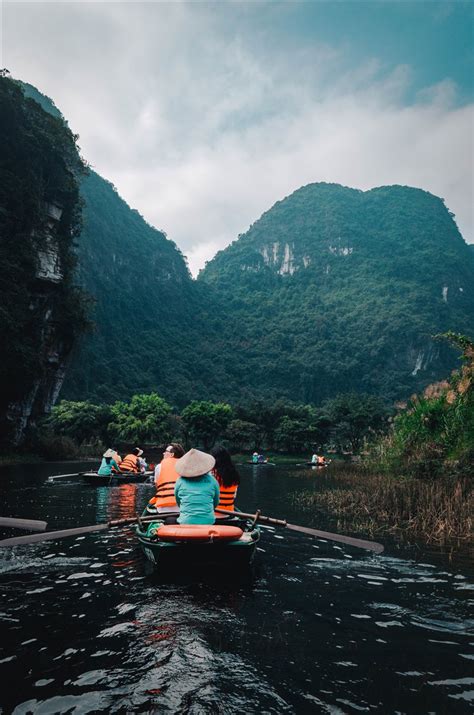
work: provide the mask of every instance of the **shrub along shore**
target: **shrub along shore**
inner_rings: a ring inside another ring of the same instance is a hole
[[[343,468],[336,472],[337,488],[319,493],[305,493],[295,500],[302,509],[313,511],[317,508],[325,508],[337,517],[339,527],[372,533],[390,531],[431,542],[454,540],[474,541],[474,343],[464,336],[448,333],[440,337],[448,340],[462,351],[462,367],[452,373],[448,380],[428,386],[421,396],[413,396],[406,405],[401,405],[390,432],[372,443],[362,465],[351,469]]]

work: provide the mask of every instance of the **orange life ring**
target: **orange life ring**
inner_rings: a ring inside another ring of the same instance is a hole
[[[157,530],[156,535],[160,540],[167,541],[224,541],[237,540],[241,537],[243,533],[242,529],[234,526],[218,525],[178,525],[166,525],[162,526]]]

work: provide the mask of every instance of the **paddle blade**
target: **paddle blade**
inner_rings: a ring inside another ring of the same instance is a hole
[[[0,548],[13,546],[30,544],[43,541],[59,539],[65,538],[70,536],[74,536],[106,530],[109,528],[109,524],[101,524],[75,528],[65,530],[46,532],[42,534],[29,535],[25,536],[8,538],[0,541]]]
[[[338,542],[373,551],[375,553],[382,553],[384,550],[384,546],[377,542],[354,538],[329,532],[314,529],[306,527],[298,526],[287,523],[286,528],[295,531],[308,534],[319,538]]]
[[[0,526],[24,529],[34,531],[45,531],[48,523],[44,521],[16,518],[0,517]]]

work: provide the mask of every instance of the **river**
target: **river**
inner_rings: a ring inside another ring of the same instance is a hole
[[[190,713],[196,715],[246,713],[408,713],[469,713],[474,707],[474,567],[462,554],[455,562],[435,547],[409,547],[387,541],[382,556],[279,529],[264,528],[253,570],[232,580],[222,574],[180,573],[178,578],[150,572],[129,528],[0,551],[0,713],[68,713]],[[1,515],[48,520],[48,530],[103,522],[139,513],[153,493],[151,485],[89,486],[73,479],[47,482],[47,475],[73,472],[85,467],[81,463],[4,467],[0,471]],[[295,511],[292,497],[302,490],[323,488],[326,477],[306,468],[243,466],[238,502],[242,511],[255,511],[332,531],[333,524],[322,515],[317,524]],[[2,536],[23,533],[4,529]]]

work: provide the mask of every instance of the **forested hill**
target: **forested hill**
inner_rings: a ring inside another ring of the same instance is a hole
[[[272,207],[245,234],[210,261],[198,279],[217,289],[221,302],[228,305],[229,315],[242,326],[237,337],[232,330],[226,335],[231,351],[247,349],[239,381],[259,391],[280,393],[307,402],[317,402],[338,392],[353,390],[380,394],[390,399],[407,396],[437,378],[456,365],[456,357],[431,339],[432,335],[449,329],[474,334],[474,267],[471,248],[465,243],[442,200],[422,190],[400,186],[383,187],[364,192],[333,184],[318,183],[305,186]]]
[[[60,397],[82,400],[111,401],[154,390],[181,408],[193,399],[225,400],[235,404],[256,398],[270,400],[282,397],[299,402],[318,403],[341,392],[360,391],[379,394],[387,399],[406,398],[457,365],[455,353],[430,338],[446,329],[474,335],[474,265],[472,248],[466,245],[442,200],[424,191],[400,186],[384,187],[364,192],[332,184],[313,184],[303,187],[265,213],[244,235],[210,261],[196,282],[191,278],[180,250],[161,232],[153,228],[121,199],[112,185],[92,171],[80,182],[83,201],[83,227],[77,242],[77,279],[94,300],[89,314],[95,328],[77,342]],[[31,86],[23,85],[25,92],[57,118],[59,109]]]
[[[214,385],[223,383],[233,393],[237,388],[223,371],[225,356],[215,354],[212,337],[217,311],[209,307],[208,288],[192,280],[184,257],[174,243],[161,232],[150,226],[138,212],[130,208],[111,184],[92,170],[82,181],[80,189],[83,200],[82,231],[76,242],[77,258],[76,279],[92,298],[88,316],[93,325],[91,331],[77,340],[60,397],[79,400],[90,399],[97,402],[127,399],[137,392],[157,391],[170,401],[183,405],[190,400],[215,396]],[[62,116],[52,101],[30,85],[21,84],[25,93],[53,115]]]

